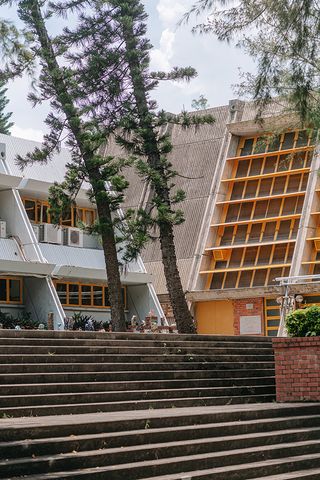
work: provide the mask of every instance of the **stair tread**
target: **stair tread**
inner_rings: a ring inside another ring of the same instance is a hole
[[[267,439],[270,437],[278,437],[282,435],[292,435],[296,433],[309,432],[310,428],[303,428],[299,429],[276,430],[265,433],[264,432],[238,435],[231,435],[217,438],[207,437],[191,440],[186,440],[138,445],[92,450],[77,451],[77,457],[97,456],[115,453],[132,453],[140,451],[169,448],[177,446],[200,445],[204,443],[217,444],[224,442],[229,442],[256,438]],[[282,448],[312,444],[320,444],[320,437],[319,439],[305,440],[297,442],[268,444],[251,447],[244,447],[240,449],[235,449],[210,452],[206,455],[212,455],[223,456],[227,454],[231,455],[240,452],[244,453],[259,450],[273,450],[280,447]],[[0,461],[0,467],[4,465],[13,465],[39,461],[45,462],[50,461],[50,462],[58,460],[62,458],[66,460],[74,457],[74,452],[61,454],[47,455],[43,455],[36,458],[28,457],[10,460]],[[320,433],[320,427],[316,427],[312,430]],[[173,457],[165,457],[160,460],[171,459]],[[174,458],[179,461],[179,456]]]
[[[236,396],[200,397],[183,397],[179,398],[175,397],[171,398],[159,399],[135,400],[131,400],[119,402],[120,401],[109,402],[87,403],[83,403],[75,404],[77,403],[65,404],[52,404],[34,405],[30,405],[15,407],[0,407],[0,410],[4,410],[10,412],[10,410],[14,410],[32,408],[55,408],[71,406],[74,407],[80,407],[86,405],[95,405],[98,407],[107,403],[108,405],[113,403],[118,404],[133,404],[131,403],[140,404],[149,403],[155,401],[164,401],[168,402],[169,401],[176,402],[180,400],[186,401],[187,400],[195,400],[197,399],[205,401],[213,398],[226,399],[232,400],[234,398],[246,398],[251,395],[242,395],[240,396]],[[259,401],[259,397],[264,397],[269,396],[266,394],[254,395]],[[270,398],[275,396],[270,394]],[[4,398],[9,398],[8,396]],[[123,393],[123,391],[120,392]],[[89,393],[92,394],[92,392]]]
[[[189,381],[193,383],[196,382],[234,381],[239,380],[256,380],[261,381],[262,379],[266,381],[270,381],[275,379],[275,376],[271,376],[264,377],[232,377],[231,379],[227,378],[212,377],[208,378],[188,378],[178,379],[174,378],[170,379],[153,379],[135,380],[113,381],[69,382],[50,382],[49,385],[51,386],[74,385],[79,385],[79,386],[91,384],[96,385],[116,385],[121,383],[125,383],[125,385],[139,384],[144,385],[151,383],[155,383],[159,384],[167,382],[176,382],[177,384]],[[31,387],[43,387],[48,385],[48,383],[23,383],[5,384],[1,384],[1,376],[0,378],[0,387],[8,387],[13,386],[17,388],[30,386]],[[223,388],[221,387],[200,387],[203,388]],[[196,390],[195,386],[194,388],[187,388],[187,390]],[[252,385],[248,385],[249,387],[254,386]],[[266,385],[273,385],[271,383]]]
[[[165,476],[149,477],[140,477],[140,480],[184,480],[184,475],[187,480],[192,480],[198,473],[202,475],[206,474],[227,473],[244,470],[251,468],[263,467],[267,465],[278,465],[287,463],[300,462],[304,460],[310,460],[314,459],[320,461],[320,453],[311,454],[292,456],[284,458],[264,460],[257,462],[252,462],[244,464],[239,464],[214,468],[187,472],[188,471],[183,471],[178,474],[170,474]],[[23,477],[30,480],[55,479],[67,478],[75,475],[79,478],[96,473],[102,474],[136,466],[138,464],[132,463],[113,466],[89,468],[69,471],[64,471],[48,473],[44,473],[33,475],[28,475]],[[139,462],[141,467],[149,465],[153,465],[155,466],[167,461],[167,459],[163,460],[156,460],[144,462]],[[208,454],[205,455],[197,456],[199,461],[202,458],[207,458]],[[15,480],[21,477],[10,477],[10,480]],[[178,457],[183,462],[183,458],[188,459],[188,457]],[[266,477],[259,477],[260,479]]]
[[[77,396],[82,397],[95,395],[114,394],[123,394],[124,390],[112,390],[108,391],[72,392],[68,393],[64,392],[36,394],[31,394],[27,396],[34,398],[42,398],[43,396],[51,398],[58,396],[61,397],[65,397],[76,394]],[[196,392],[203,391],[205,392],[209,390],[220,391],[224,389],[235,390],[243,388],[254,388],[259,389],[271,387],[275,387],[273,383],[263,385],[248,385],[232,386],[234,385],[226,386],[219,386],[200,387],[180,388],[179,391],[184,392]],[[25,398],[25,395],[0,395],[0,400],[6,399],[8,398],[12,399]],[[169,392],[174,391],[177,389],[169,388],[165,388],[159,389],[146,390],[146,392],[150,391],[155,392]],[[125,390],[126,393],[141,393],[141,390],[131,390],[127,389],[129,390]],[[190,398],[195,398],[191,396]]]
[[[98,433],[79,435],[73,434],[71,439],[70,435],[66,436],[54,437],[49,438],[45,437],[36,439],[29,439],[14,441],[0,442],[0,450],[6,446],[35,445],[45,443],[72,442],[78,440],[82,440],[109,437],[125,437],[137,435],[146,435],[150,434],[178,432],[199,430],[218,429],[234,426],[234,421],[227,422],[210,423],[176,426],[172,426],[164,428],[149,428]],[[289,422],[294,420],[298,421],[309,420],[320,420],[320,414],[318,415],[314,415],[296,416],[261,419],[237,421],[236,426],[242,426],[259,425],[262,429],[265,424],[279,424],[279,422]],[[302,426],[294,429],[274,430],[269,430],[265,433],[270,434],[276,432],[286,433],[296,431],[309,431],[311,428]],[[262,432],[258,432],[258,434],[265,434]],[[314,427],[318,430],[320,427]],[[253,434],[246,434],[247,436]]]
[[[238,414],[249,412],[258,414],[262,411],[266,412],[271,416],[265,418],[280,418],[270,415],[274,411],[280,414],[285,414],[289,411],[296,411],[308,409],[312,410],[317,409],[320,415],[320,404],[309,402],[303,403],[295,402],[284,404],[270,403],[243,404],[211,406],[187,407],[167,409],[159,409],[117,412],[104,412],[85,414],[65,415],[57,416],[53,415],[38,417],[25,417],[1,419],[0,426],[0,431],[12,428],[29,428],[43,426],[76,425],[79,423],[95,423],[121,421],[140,419],[161,419],[164,415],[168,418],[177,417],[211,415],[217,415],[234,413]]]
[[[302,470],[290,472],[282,474],[275,474],[275,475],[252,478],[251,480],[292,480],[290,479],[298,480],[301,478],[308,477],[312,475],[318,474],[320,479],[320,468],[311,468],[313,469]],[[139,480],[189,480],[196,479],[198,474],[203,475],[213,473],[218,469],[208,469],[204,470],[192,471],[192,476],[190,477],[191,473],[183,472],[178,474],[174,474],[138,479]],[[314,457],[318,459],[318,456]],[[269,460],[268,463],[272,463]]]

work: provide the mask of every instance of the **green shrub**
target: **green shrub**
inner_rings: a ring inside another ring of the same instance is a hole
[[[286,325],[287,331],[290,337],[299,337],[316,336],[320,336],[320,307],[315,305],[304,309],[296,310],[287,316],[286,321]]]
[[[95,320],[92,316],[93,315],[88,315],[81,312],[78,312],[73,314],[72,318],[73,326],[73,330],[81,330],[85,331],[86,329],[86,325],[88,321],[92,322],[93,327],[94,331],[98,331],[103,328],[107,328],[105,327],[110,324],[107,322],[103,323],[102,321],[99,322]]]
[[[18,313],[17,318],[10,314],[0,311],[0,324],[2,324],[2,328],[7,329],[13,329],[17,326],[20,326],[21,329],[37,329],[40,323],[39,321],[33,319],[31,313],[23,311]]]

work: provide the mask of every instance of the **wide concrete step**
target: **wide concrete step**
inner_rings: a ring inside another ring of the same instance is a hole
[[[217,439],[210,437],[206,438],[175,441],[145,445],[124,446],[113,448],[107,447],[107,441],[104,448],[90,451],[81,451],[77,449],[73,452],[54,455],[0,461],[0,476],[11,475],[21,475],[25,473],[46,473],[66,468],[71,469],[107,466],[119,465],[133,462],[145,462],[162,459],[170,459],[178,458],[182,453],[184,457],[208,453],[210,455],[214,452],[228,452],[232,455],[235,450],[242,450],[242,460],[245,461],[249,449],[249,461],[255,447],[277,445],[278,449],[292,450],[290,443],[295,442],[306,451],[310,449],[314,453],[316,441],[320,439],[320,428],[308,429],[277,431],[266,433],[258,433],[242,435],[225,436]]]
[[[256,477],[261,478],[275,474],[307,468],[320,468],[320,442],[316,440],[303,442],[293,442],[289,444],[271,445],[210,453],[180,456],[172,459],[165,458],[156,460],[140,461],[124,464],[86,468],[84,464],[81,469],[68,472],[64,470],[54,473],[43,473],[24,477],[30,480],[51,479],[67,479],[77,480],[85,478],[92,480],[122,480],[126,479],[135,480],[159,478],[159,475],[169,475],[172,480],[174,474],[184,475],[179,478],[188,478],[189,471],[191,478],[221,480],[244,480]],[[202,470],[198,470],[201,464]]]
[[[20,441],[0,442],[0,459],[19,458],[27,457],[32,458],[41,456],[74,452],[83,452],[91,450],[98,450],[106,448],[120,448],[137,445],[146,445],[169,442],[173,439],[177,442],[198,439],[217,439],[221,437],[229,436],[231,444],[235,435],[244,439],[249,435],[256,435],[261,439],[264,435],[267,443],[272,443],[271,435],[278,439],[281,432],[288,439],[293,439],[307,440],[309,434],[314,438],[319,438],[320,416],[285,417],[280,419],[253,420],[240,421],[235,424],[231,422],[217,423],[209,423],[201,425],[173,426],[166,428],[151,428],[147,420],[144,429],[124,431],[98,433],[51,438],[29,439]]]
[[[230,397],[225,394],[220,396],[176,398],[178,397],[159,399],[160,398],[144,400],[137,399],[128,401],[112,401],[101,403],[94,403],[46,404],[36,404],[25,406],[20,406],[0,407],[0,417],[6,418],[23,416],[39,416],[77,414],[83,414],[101,412],[113,412],[152,409],[160,409],[189,407],[245,404],[264,403],[275,401],[274,386],[264,387],[267,393],[259,392],[255,389],[254,393],[235,395],[235,390]]]
[[[85,363],[79,362],[75,363],[71,360],[67,363],[64,362],[56,363],[53,355],[50,362],[41,363],[10,363],[0,364],[0,373],[35,373],[84,372],[99,372],[103,371],[114,372],[130,372],[133,370],[136,372],[155,371],[160,372],[169,370],[174,372],[178,372],[184,370],[210,370],[230,372],[232,370],[236,370],[240,369],[244,372],[251,370],[256,370],[258,375],[260,371],[268,370],[274,373],[274,361],[264,362],[255,361],[247,362],[195,362],[191,361],[185,362],[173,363],[169,360],[162,363],[157,362],[143,363],[124,363],[118,362],[112,363],[104,362],[94,363],[96,362]]]
[[[189,347],[168,347],[153,347],[127,346],[123,347],[119,346],[69,346],[53,345],[49,346],[19,345],[10,345],[8,346],[0,346],[0,355],[26,355],[30,354],[39,355],[51,355],[55,354],[62,355],[66,354],[69,355],[73,354],[77,355],[81,354],[88,355],[102,355],[106,354],[119,355],[193,355],[231,355],[260,356],[273,355],[272,349],[249,348],[225,347],[203,347],[202,345]]]
[[[98,332],[76,331],[25,330],[0,330],[0,338],[43,338],[66,339],[97,339],[141,341],[144,340],[153,342],[156,337],[156,341],[184,341],[201,342],[208,341],[225,342],[225,341],[238,343],[245,342],[259,342],[272,344],[272,339],[267,337],[257,336],[238,336],[183,334],[158,334],[154,335],[150,334],[145,334],[126,332],[121,333],[111,332]]]
[[[318,455],[313,455],[309,462],[305,462],[305,456],[294,457],[292,463],[273,461],[267,461],[265,465],[261,462],[255,463],[249,471],[240,468],[238,476],[233,476],[234,480],[245,480],[249,479],[254,480],[301,480],[320,480],[320,468],[310,468],[309,463],[318,464]],[[211,469],[207,470],[199,470],[195,472],[192,472],[192,479],[187,473],[171,475],[155,476],[147,478],[139,479],[140,480],[207,480],[211,479],[216,480],[225,480],[225,477],[222,476],[221,469]],[[277,473],[265,476],[264,473],[267,469],[277,471],[285,469],[287,473]],[[259,469],[260,473],[259,477],[252,478],[253,470],[254,468]],[[303,467],[303,465],[308,465],[306,470],[291,471],[289,474],[288,471]],[[231,475],[235,475],[237,473],[228,469],[227,473]],[[39,477],[33,477],[35,480]],[[244,473],[246,476],[242,477]]]
[[[189,378],[182,380],[154,380],[132,381],[121,381],[117,382],[113,381],[101,382],[95,381],[89,382],[89,379],[85,382],[51,383],[26,384],[0,385],[1,396],[20,395],[38,395],[60,393],[58,394],[67,393],[103,392],[116,391],[127,391],[141,390],[145,391],[149,390],[172,389],[187,389],[194,392],[197,388],[200,392],[203,387],[209,388],[230,387],[242,386],[247,387],[256,386],[275,385],[275,377],[251,377],[249,378],[227,378],[223,379],[211,378],[204,379],[198,378]]]
[[[180,408],[172,408],[168,410],[143,410],[120,412],[93,413],[85,415],[70,415],[39,417],[11,418],[3,419],[0,423],[0,442],[7,442],[21,441],[26,439],[33,440],[48,438],[78,436],[92,434],[120,433],[141,430],[149,434],[161,429],[179,428],[177,429],[202,427],[211,424],[223,429],[218,435],[224,434],[224,428],[231,427],[231,434],[240,425],[252,424],[254,428],[258,428],[260,421],[263,427],[267,429],[266,425],[271,424],[269,430],[275,429],[275,422],[290,422],[282,424],[286,429],[292,426],[301,426],[300,420],[309,422],[316,421],[320,416],[320,404],[281,404],[269,403],[271,404],[229,405],[216,407]]]
[[[309,470],[299,471],[288,473],[263,477],[264,479],[265,480],[298,480],[302,479],[309,480],[319,480],[320,478],[320,469],[313,468]],[[260,480],[261,478],[260,476],[259,478],[251,479],[254,480]]]
[[[149,355],[110,354],[60,354],[50,351],[40,355],[35,353],[23,354],[0,354],[0,364],[11,363],[53,363],[66,363],[70,362],[75,363],[84,363],[110,363],[114,362],[119,363],[133,363],[138,361],[143,363],[180,362],[218,362],[252,362],[256,361],[265,362],[272,362],[274,359],[273,355],[246,355],[210,354],[204,355],[191,353],[189,354],[175,354]]]
[[[163,388],[148,390],[141,389],[137,390],[126,390],[125,399],[130,400],[157,399],[193,397],[197,398],[202,397],[233,396],[250,395],[275,394],[274,382],[270,382],[270,384],[220,387],[210,387],[172,388]],[[11,407],[37,405],[58,405],[88,403],[100,403],[121,401],[124,397],[123,390],[101,391],[85,391],[65,393],[61,392],[57,393],[35,394],[9,395],[0,395],[0,408],[4,408],[9,405]]]
[[[198,348],[201,346],[204,348],[236,348],[243,349],[250,348],[271,349],[273,345],[269,342],[256,340],[255,342],[249,341],[216,341],[214,336],[211,341],[203,341],[200,343],[197,341],[192,341],[172,340],[160,341],[154,336],[149,340],[137,340],[133,342],[132,340],[110,339],[107,334],[106,338],[94,339],[96,338],[30,338],[4,337],[0,336],[0,346],[18,345],[25,346],[64,346],[77,347],[81,346],[92,347],[96,346],[105,347],[131,347],[134,345],[137,347],[169,347],[167,348],[192,347]]]
[[[256,378],[264,379],[275,376],[273,369],[256,370],[209,370],[167,370],[159,371],[155,370],[145,371],[125,371],[111,372],[105,371],[71,372],[64,372],[52,373],[49,364],[46,372],[37,373],[37,376],[32,373],[14,373],[6,374],[0,373],[0,385],[33,384],[69,383],[82,382],[112,382],[145,381],[149,381],[154,379],[161,380],[179,380],[188,379],[192,381],[200,379],[221,379],[232,382],[233,379]]]

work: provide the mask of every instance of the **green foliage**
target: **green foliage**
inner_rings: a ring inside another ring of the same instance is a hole
[[[192,101],[191,108],[194,110],[204,110],[209,108],[209,104],[207,98],[203,95],[199,95],[201,96],[197,99],[195,99]]]
[[[271,103],[274,97],[278,97],[278,101],[289,112],[298,112],[301,121],[307,125],[310,123],[319,129],[320,124],[320,105],[319,98],[320,76],[320,6],[316,0],[294,0],[290,1],[266,0],[240,0],[236,6],[234,1],[228,2],[224,0],[198,0],[184,19],[188,21],[192,15],[202,15],[207,12],[207,20],[196,26],[193,30],[203,33],[213,33],[222,41],[233,42],[242,47],[252,56],[257,66],[257,73],[244,75],[239,87],[239,94],[250,94],[256,100],[258,107],[258,118],[260,118],[267,105]]]
[[[294,337],[320,336],[320,307],[315,305],[305,309],[300,309],[293,312],[287,316],[286,321],[286,326],[289,336]]]
[[[4,329],[13,329],[17,326],[23,329],[37,329],[40,323],[39,321],[33,319],[31,313],[23,311],[24,312],[19,312],[17,318],[10,314],[0,311],[0,323]]]
[[[72,315],[73,330],[81,330],[85,331],[87,329],[88,321],[92,324],[94,331],[98,331],[102,329],[109,330],[110,322],[106,321],[106,322],[99,321],[101,322],[99,322],[94,319],[92,315],[88,315],[81,312],[77,312]]]
[[[8,135],[10,135],[10,131],[11,127],[15,124],[9,121],[12,115],[12,113],[8,112],[6,113],[5,111],[9,101],[6,96],[7,88],[5,88],[5,83],[0,81],[0,133]]]

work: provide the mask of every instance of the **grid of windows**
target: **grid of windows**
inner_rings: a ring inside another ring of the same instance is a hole
[[[280,323],[280,307],[276,300],[277,299],[265,298],[265,317],[266,321],[265,330],[266,336],[273,337],[277,336]]]
[[[79,307],[102,308],[110,308],[110,304],[108,288],[107,286],[100,284],[86,284],[78,282],[63,282],[57,281],[55,284],[60,301],[63,306],[70,307]],[[123,304],[126,308],[126,288],[122,287]]]
[[[22,198],[28,216],[31,222],[36,223],[51,223],[51,220],[49,212],[49,202],[35,199]],[[61,221],[61,225],[73,227],[77,227],[78,223],[82,222],[90,226],[95,222],[96,218],[96,212],[94,209],[77,207],[70,207],[69,211],[67,211]]]
[[[22,279],[14,277],[0,277],[0,303],[5,304],[22,304],[23,299],[22,292]]]
[[[314,133],[306,130],[299,130],[284,133],[278,136],[267,135],[263,137],[240,138],[237,156],[229,158],[228,177],[221,179],[221,187],[224,186],[226,194],[225,200],[217,202],[216,207],[220,213],[219,221],[211,226],[215,231],[215,244],[206,248],[205,255],[211,255],[211,263],[209,269],[200,273],[207,276],[206,289],[213,289],[264,286],[271,284],[276,277],[287,276],[289,273],[306,191],[314,147]]]

